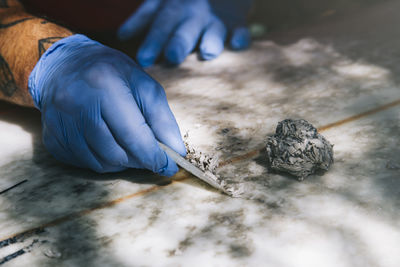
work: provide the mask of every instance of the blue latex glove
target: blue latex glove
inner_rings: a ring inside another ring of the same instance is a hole
[[[157,139],[184,156],[186,152],[178,126],[168,105],[165,93],[162,87],[139,67],[127,56],[119,51],[109,48],[82,35],[74,35],[54,43],[40,59],[29,77],[29,89],[36,105],[42,111],[43,140],[45,145],[55,158],[66,163],[100,172],[114,172],[129,168],[145,168],[166,176],[171,176],[178,171],[176,164],[158,145]]]
[[[234,50],[242,50],[247,48],[250,46],[251,38],[250,32],[246,26],[247,24],[247,15],[251,7],[253,0],[209,0],[211,4],[216,15],[223,21],[226,26],[230,31],[230,36],[229,43],[230,47]]]
[[[180,64],[196,46],[199,42],[199,51],[202,59],[209,60],[218,56],[223,50],[225,42],[228,32],[230,36],[230,42],[231,48],[238,50],[244,49],[248,47],[250,43],[250,36],[249,32],[245,26],[246,20],[246,16],[251,4],[251,0],[145,0],[136,12],[123,23],[118,32],[118,37],[122,40],[127,40],[148,29],[147,35],[140,47],[137,56],[138,63],[144,67],[152,65],[163,52],[166,61],[172,64]]]

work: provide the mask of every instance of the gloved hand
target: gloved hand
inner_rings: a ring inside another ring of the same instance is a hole
[[[229,30],[231,48],[238,50],[244,49],[248,47],[250,43],[250,35],[245,25],[246,16],[251,4],[251,0],[145,0],[136,12],[123,23],[118,32],[118,37],[122,40],[126,40],[138,34],[145,29],[149,28],[147,35],[140,47],[137,56],[138,63],[144,67],[152,65],[163,52],[166,61],[172,64],[178,64],[182,63],[189,53],[200,43],[199,47],[201,59],[209,60],[218,56],[223,50],[227,32]]]
[[[230,32],[230,36],[229,43],[230,47],[234,50],[242,50],[248,48],[250,44],[251,40],[251,36],[249,31],[246,26],[247,22],[247,16],[252,4],[253,0],[209,0],[214,12],[224,23]]]
[[[43,140],[45,145],[55,158],[66,163],[100,172],[114,172],[129,168],[145,168],[166,176],[172,176],[178,169],[175,163],[158,145],[157,139],[184,156],[186,152],[178,126],[168,105],[165,93],[162,87],[133,62],[129,57],[118,51],[105,46],[82,35],[73,35],[57,42],[49,48],[36,65],[29,78],[29,89],[36,105],[42,111]]]

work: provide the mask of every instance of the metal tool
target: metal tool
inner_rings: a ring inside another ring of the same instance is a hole
[[[226,189],[216,176],[210,172],[205,173],[197,167],[181,156],[176,152],[164,144],[160,143],[159,142],[160,147],[176,162],[176,164],[206,183],[219,190],[231,196],[232,196],[232,192],[231,191]]]

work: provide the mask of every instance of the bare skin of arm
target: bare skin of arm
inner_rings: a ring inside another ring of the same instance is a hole
[[[52,44],[61,39],[69,36],[73,34],[70,30],[41,18],[32,15],[26,12],[21,4],[16,0],[0,0],[0,99],[17,104],[25,106],[34,106],[31,96],[28,91],[28,79],[31,72],[41,56]]]

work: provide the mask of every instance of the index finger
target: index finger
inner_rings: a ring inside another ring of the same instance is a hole
[[[161,3],[161,0],[147,0],[122,24],[118,30],[118,38],[121,40],[126,40],[132,37],[137,34],[150,24]]]
[[[145,168],[162,175],[171,176],[177,172],[178,168],[172,159],[160,148],[154,135],[143,116],[129,88],[121,81],[113,84],[113,90],[109,90],[106,95],[107,101],[102,101],[102,115],[105,121],[119,145],[124,149],[133,160],[128,167],[141,168]]]
[[[151,65],[156,61],[167,42],[169,37],[179,22],[182,14],[179,11],[179,7],[175,8],[171,6],[168,6],[158,12],[157,14],[154,21],[153,21],[145,39],[141,45],[137,53],[136,57],[139,64],[143,67],[147,67]]]
[[[157,140],[163,143],[184,157],[186,155],[186,151],[177,122],[169,106],[165,92],[162,86],[145,73],[135,71],[132,75],[132,79],[131,83],[135,85],[135,90],[133,91],[133,95],[136,100],[143,115],[147,123],[152,130]]]

